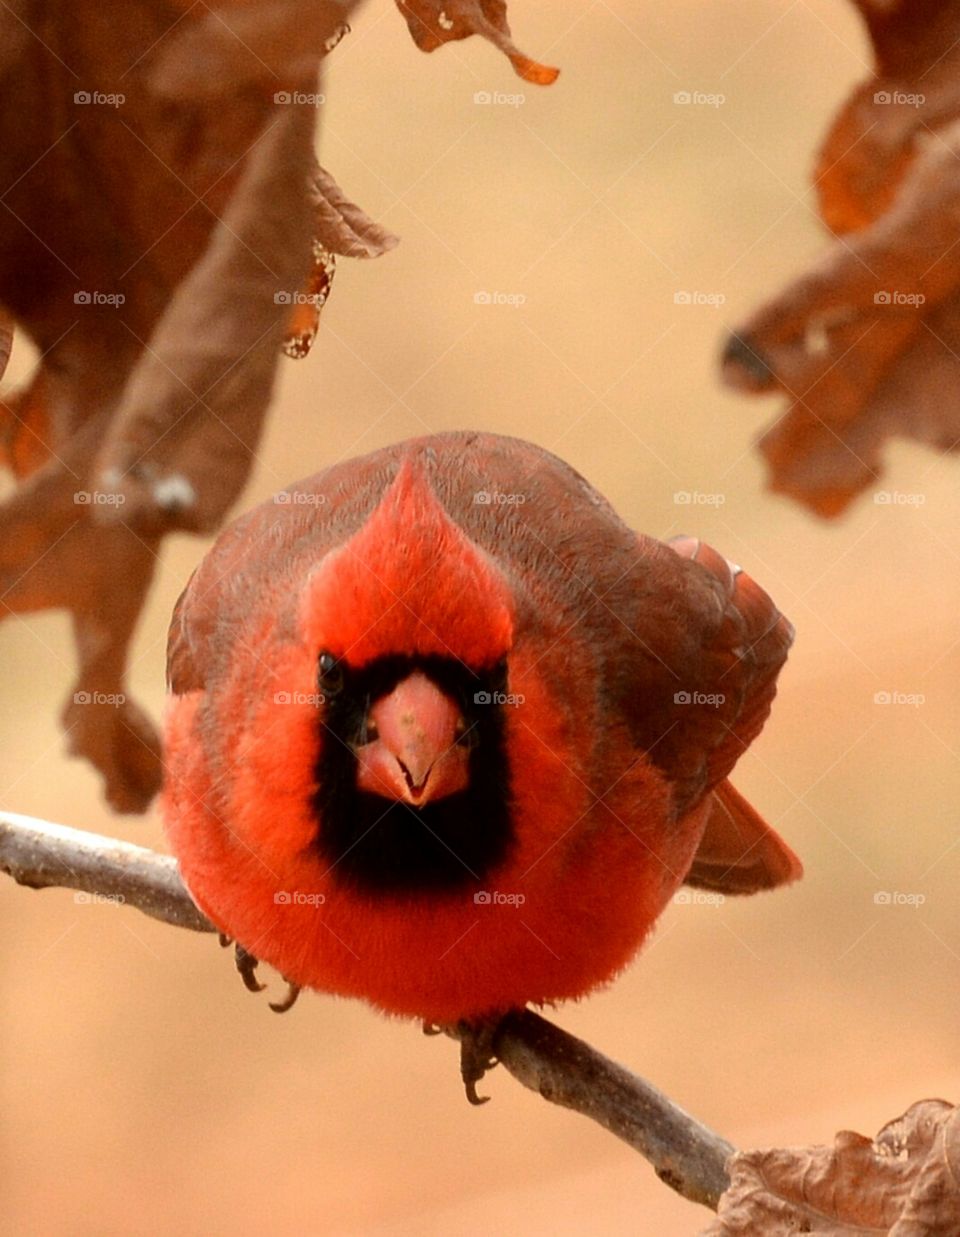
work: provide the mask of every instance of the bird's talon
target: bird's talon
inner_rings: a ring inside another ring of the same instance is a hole
[[[259,964],[259,960],[249,953],[241,945],[235,944],[235,960],[237,969],[247,990],[255,993],[263,990],[265,986],[256,979],[256,970]]]
[[[233,943],[233,939],[226,934],[221,932],[218,936],[219,943],[221,947],[225,948]]]
[[[270,1009],[277,1013],[282,1013],[286,1012],[294,1006],[301,990],[301,986],[287,980],[288,990],[284,999],[279,1002],[269,1002]]]
[[[478,1096],[476,1089],[476,1082],[472,1080],[465,1080],[465,1092],[469,1103],[474,1106],[480,1106],[490,1101],[491,1096]]]
[[[457,1026],[461,1047],[461,1075],[468,1101],[476,1107],[489,1101],[489,1096],[479,1097],[476,1087],[488,1071],[495,1067],[499,1062],[493,1050],[495,1037],[500,1023],[499,1016],[474,1023],[462,1021]]]
[[[422,1031],[425,1036],[435,1036],[443,1033],[443,1027],[437,1024],[428,1022],[424,1022],[422,1025]]]

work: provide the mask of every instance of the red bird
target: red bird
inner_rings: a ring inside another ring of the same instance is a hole
[[[770,888],[800,876],[798,859],[725,779],[765,722],[792,636],[791,626],[747,575],[695,539],[662,542],[633,533],[586,480],[548,452],[517,439],[465,432],[418,438],[327,469],[248,513],[222,534],[176,604],[170,635],[164,819],[185,880],[199,907],[240,946],[248,981],[258,958],[273,964],[292,984],[364,999],[385,1011],[444,1024],[583,995],[625,967],[682,882],[734,894]]]

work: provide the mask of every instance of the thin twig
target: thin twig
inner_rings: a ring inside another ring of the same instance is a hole
[[[217,930],[194,905],[182,882],[174,859],[123,841],[18,814],[1,813],[0,818],[0,869],[20,884],[37,889],[47,887],[65,887],[127,903],[163,922],[196,931],[209,932]]]
[[[548,1100],[574,1110],[598,1122],[648,1159],[661,1179],[684,1197],[714,1209],[729,1180],[725,1165],[736,1148],[685,1113],[658,1089],[531,1011],[517,1010],[505,1016],[493,1035],[493,1051],[501,1063],[519,1082]],[[139,846],[22,815],[0,814],[0,869],[19,883],[33,888],[64,887],[113,898],[172,925],[209,933],[216,930],[194,905],[179,876],[175,860]],[[444,1028],[457,1037],[466,1032]]]
[[[518,1081],[547,1100],[590,1117],[630,1145],[652,1164],[659,1178],[688,1200],[716,1209],[720,1196],[730,1185],[726,1164],[737,1148],[686,1113],[656,1087],[530,1010],[516,1010],[505,1016],[494,1035],[494,1051],[500,1062]]]

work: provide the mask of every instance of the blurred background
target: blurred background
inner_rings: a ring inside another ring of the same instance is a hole
[[[342,260],[312,356],[286,362],[263,448],[240,510],[323,465],[414,434],[467,426],[525,436],[564,456],[604,491],[629,522],[651,534],[697,533],[749,570],[797,625],[798,637],[768,729],[738,768],[736,783],[804,857],[807,878],[794,889],[737,903],[671,906],[645,953],[609,990],[552,1014],[559,1023],[652,1081],[740,1147],[830,1141],[839,1127],[871,1134],[919,1097],[958,1094],[960,878],[960,608],[958,463],[911,447],[891,448],[882,487],[921,496],[911,504],[877,505],[870,495],[833,526],[769,495],[750,441],[777,408],[721,391],[715,362],[723,333],[825,246],[806,176],[829,117],[868,67],[868,48],[852,7],[838,0],[743,0],[735,6],[644,0],[513,0],[510,17],[520,47],[563,72],[547,91],[523,83],[493,49],[476,38],[423,57],[388,0],[372,0],[328,63],[320,154],[350,197],[403,238],[399,249],[372,264]],[[283,1232],[378,1235],[524,1233],[695,1234],[710,1215],[674,1196],[635,1153],[583,1118],[552,1108],[497,1071],[486,1081],[493,1103],[472,1111],[461,1094],[455,1046],[351,1003],[309,994],[283,1019],[247,993],[215,940],[157,925],[130,909],[77,903],[69,891],[34,892],[2,885],[3,997],[1,1094],[4,1227],[11,1233],[121,1235]],[[67,618],[44,613],[0,625],[0,807],[164,847],[159,817],[111,817],[91,767],[64,757],[56,717],[72,679]],[[157,717],[163,709],[165,632],[172,606],[207,543],[170,538],[132,655],[131,690]],[[32,358],[21,343],[10,381],[27,374]]]

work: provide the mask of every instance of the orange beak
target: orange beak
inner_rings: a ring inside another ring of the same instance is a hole
[[[357,784],[360,789],[417,806],[465,790],[469,782],[469,750],[458,742],[464,731],[463,717],[456,704],[423,674],[417,671],[398,684],[394,690],[373,705],[368,718],[373,734],[371,741],[357,747]]]

